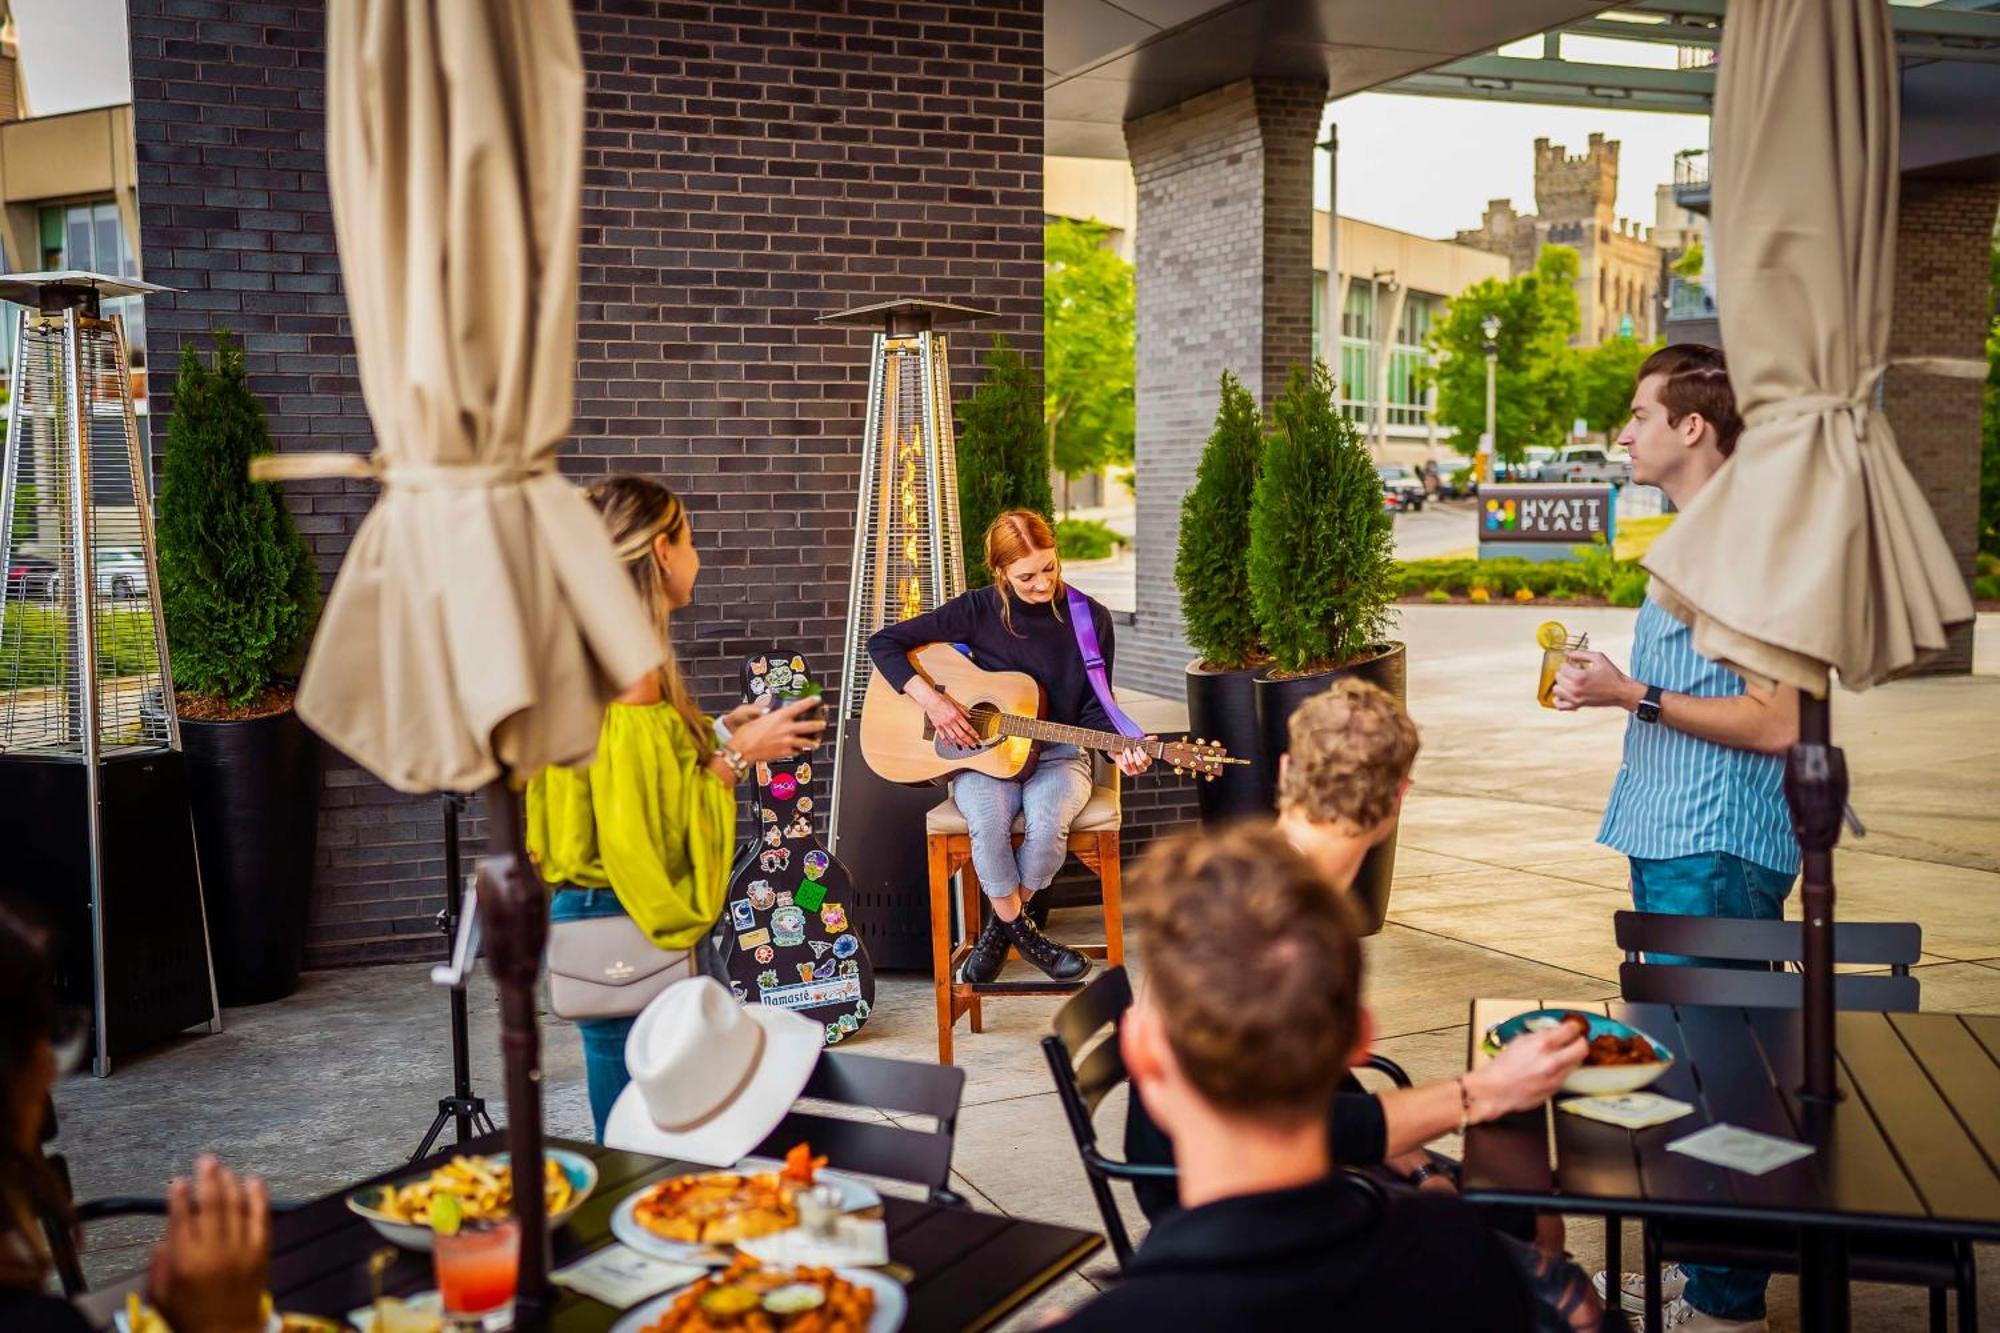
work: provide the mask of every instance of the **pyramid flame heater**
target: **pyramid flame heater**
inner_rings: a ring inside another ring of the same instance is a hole
[[[93,1072],[108,1075],[112,1060],[195,1025],[220,1026],[165,637],[151,516],[122,319],[100,315],[100,300],[168,289],[79,271],[0,276],[0,298],[19,305],[0,497],[0,550],[7,562],[0,614],[0,827],[13,856],[14,889],[31,895],[57,933],[57,970],[64,998],[93,1014]]]
[[[928,611],[965,590],[947,341],[934,327],[991,318],[991,312],[924,300],[897,300],[823,316],[823,322],[873,327],[873,339],[846,630],[842,650],[842,695],[838,709],[829,847],[851,873],[854,900],[848,914],[879,968],[927,970],[930,965],[928,874],[923,815],[943,797],[939,789],[902,787],[879,778],[862,759],[858,725],[870,668],[866,642],[878,628]]]

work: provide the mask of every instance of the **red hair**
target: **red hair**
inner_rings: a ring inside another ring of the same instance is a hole
[[[985,564],[999,593],[1003,624],[1012,634],[1011,612],[1012,596],[1005,569],[1014,562],[1042,551],[1058,551],[1057,539],[1051,526],[1043,516],[1029,509],[1018,508],[1004,511],[991,522],[984,536]],[[1052,604],[1059,620],[1065,590],[1060,571],[1060,555]]]

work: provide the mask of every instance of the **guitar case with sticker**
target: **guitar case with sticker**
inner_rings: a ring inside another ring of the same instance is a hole
[[[729,883],[723,916],[722,961],[732,992],[743,1002],[783,1006],[823,1024],[828,1046],[846,1039],[867,1021],[874,1001],[875,981],[869,953],[848,919],[853,887],[847,870],[826,851],[818,835],[826,805],[818,780],[832,759],[814,762],[821,749],[798,759],[755,764],[751,798],[753,839],[740,847]],[[801,654],[780,645],[746,660],[740,676],[744,701],[769,698],[776,706],[819,691]]]

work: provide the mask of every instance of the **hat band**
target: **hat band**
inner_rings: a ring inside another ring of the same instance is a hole
[[[738,1081],[709,1108],[684,1121],[670,1122],[661,1119],[648,1100],[649,1115],[658,1129],[671,1133],[685,1133],[705,1125],[730,1108],[733,1102],[749,1087],[757,1072],[766,1041],[766,1032],[760,1023],[745,1020],[752,1032],[754,1044],[752,1052]]]

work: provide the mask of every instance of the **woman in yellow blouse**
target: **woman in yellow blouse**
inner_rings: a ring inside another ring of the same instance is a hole
[[[813,748],[825,723],[800,717],[818,702],[811,697],[769,712],[761,705],[744,705],[713,724],[695,705],[682,679],[669,634],[670,614],[690,603],[700,566],[686,509],[676,493],[652,479],[621,475],[608,478],[588,490],[667,647],[660,669],[607,707],[595,757],[587,768],[548,768],[530,782],[527,803],[529,849],[545,881],[554,889],[550,918],[559,921],[628,914],[661,950],[688,950],[711,929],[722,907],[734,840],[735,786],[756,762],[789,757]],[[623,1049],[633,1018],[580,1020],[590,1104],[599,1139],[612,1105],[628,1080]]]

